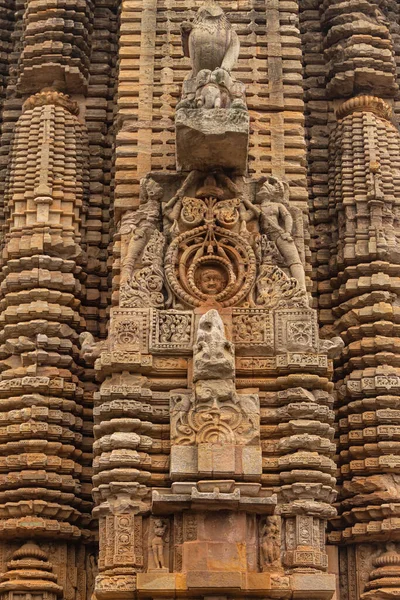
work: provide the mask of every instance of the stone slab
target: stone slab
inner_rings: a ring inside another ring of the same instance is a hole
[[[175,119],[176,133],[176,143],[177,169],[184,171],[199,170],[203,171],[217,167],[232,169],[239,173],[246,173],[249,130],[249,116],[247,111],[235,109],[190,109],[182,108],[177,111]]]
[[[154,572],[150,573],[137,573],[137,591],[152,591],[156,592],[161,591],[168,593],[169,592],[174,592],[177,590],[183,590],[187,589],[186,586],[185,575],[180,573],[161,573]]]
[[[327,573],[300,573],[291,575],[290,580],[293,597],[295,599],[304,599],[317,598],[320,600],[330,600],[335,592],[336,586],[335,575]]]
[[[240,572],[227,571],[223,572],[219,571],[214,572],[210,571],[191,571],[187,573],[186,580],[188,589],[196,588],[197,589],[241,589],[242,583],[242,573]]]

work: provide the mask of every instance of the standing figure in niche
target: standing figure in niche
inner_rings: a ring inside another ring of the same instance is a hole
[[[165,521],[161,519],[154,520],[154,535],[151,542],[151,546],[153,554],[154,563],[156,569],[165,569],[166,567],[164,559],[164,545],[167,541],[166,537],[168,525]]]
[[[304,267],[301,261],[298,249],[292,236],[293,228],[293,219],[285,203],[285,184],[276,178],[271,176],[261,180],[262,184],[261,188],[256,195],[255,205],[244,198],[244,205],[255,214],[259,221],[260,229],[260,233],[267,235],[268,239],[274,242],[279,251],[283,257],[292,277],[296,279],[301,288],[306,292],[306,287]]]
[[[144,177],[140,183],[140,203],[138,209],[134,211],[129,211],[123,215],[121,224],[120,233],[125,234],[131,233],[126,254],[122,263],[121,276],[121,285],[127,283],[131,280],[136,263],[140,258],[154,231],[158,228],[161,212],[161,201],[163,194],[163,190],[161,186],[150,177]]]
[[[280,565],[280,532],[277,517],[267,517],[261,529],[260,543],[261,549],[261,558],[262,568]]]

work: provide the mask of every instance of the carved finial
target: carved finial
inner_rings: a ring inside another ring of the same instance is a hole
[[[57,584],[57,577],[53,572],[53,565],[49,562],[47,554],[33,541],[29,541],[24,544],[13,554],[12,558],[7,565],[7,571],[0,578],[0,593],[10,590],[29,593],[34,592],[46,592],[49,594],[48,598],[62,595],[63,590],[61,586]]]
[[[398,596],[398,590],[400,586],[400,555],[394,543],[389,541],[384,552],[374,559],[373,564],[376,568],[371,572],[369,581],[366,585],[364,594],[362,595],[362,599],[379,600],[382,598],[394,598]]]
[[[28,541],[15,552],[12,557],[12,560],[27,559],[35,559],[47,562],[48,558],[47,554],[36,544],[32,541]]]

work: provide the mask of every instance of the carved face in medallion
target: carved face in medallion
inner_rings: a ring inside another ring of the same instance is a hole
[[[207,266],[202,269],[199,274],[198,279],[198,286],[201,291],[205,294],[212,296],[216,295],[223,291],[227,284],[225,275],[218,267],[214,266]]]

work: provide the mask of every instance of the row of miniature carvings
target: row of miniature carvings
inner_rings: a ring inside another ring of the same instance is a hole
[[[335,346],[334,342],[319,339],[318,332],[317,315],[315,311],[307,308],[285,309],[270,311],[264,309],[238,308],[227,312],[223,316],[226,333],[233,341],[238,355],[247,356],[272,356],[279,353],[293,352],[312,353],[330,353]],[[162,354],[166,353],[191,355],[200,316],[192,311],[147,309],[130,309],[114,308],[111,314],[109,345],[110,351]]]

